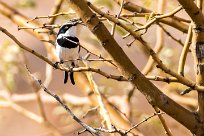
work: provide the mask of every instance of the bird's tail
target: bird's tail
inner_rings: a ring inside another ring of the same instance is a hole
[[[74,74],[71,70],[70,75],[70,79],[72,84],[75,85],[74,76]]]
[[[73,66],[70,68],[70,79],[72,84],[75,85],[74,76],[74,71],[73,73],[72,69],[75,65],[72,61],[71,65]],[[64,76],[64,84],[66,84],[68,80],[68,76],[69,76],[67,71],[65,71]]]
[[[66,84],[68,80],[68,73],[69,72],[65,71],[64,76],[64,84]]]

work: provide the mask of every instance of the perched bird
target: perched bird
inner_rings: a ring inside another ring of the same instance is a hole
[[[56,47],[56,52],[59,62],[63,63],[64,65],[65,66],[70,68],[71,70],[70,74],[70,78],[71,82],[74,86],[75,83],[74,78],[74,73],[72,72],[72,68],[76,67],[75,66],[75,62],[73,61],[79,58],[79,52],[80,48],[78,44],[79,44],[79,39],[75,36],[76,34],[76,28],[77,22],[71,22],[70,20],[70,22],[63,24],[60,28],[58,34],[57,32]],[[64,84],[67,83],[68,77],[68,73],[69,72],[65,71],[64,78]]]

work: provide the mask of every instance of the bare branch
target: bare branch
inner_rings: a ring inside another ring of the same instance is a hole
[[[59,12],[61,7],[64,0],[55,0],[55,2],[54,6],[51,11],[51,15],[56,14]],[[48,22],[48,24],[53,24],[55,21],[57,16],[53,16]]]
[[[77,122],[89,132],[93,135],[97,136],[101,136],[101,134],[93,128],[89,126],[83,122],[76,116],[74,114],[69,107],[65,104],[64,103],[59,96],[55,94],[49,90],[45,87],[41,80],[37,79],[36,77],[31,74],[27,67],[26,68],[29,74],[35,82],[37,82],[39,85],[43,90],[44,91],[55,99],[57,100],[55,101],[59,101],[58,102],[66,111],[72,118],[73,119]]]
[[[121,13],[122,13],[123,6],[124,4],[124,0],[122,0],[122,1],[118,14],[116,16],[117,20],[119,18]],[[114,36],[116,24],[114,22],[113,24],[111,32],[111,35]]]
[[[139,31],[144,29],[148,29],[153,23],[158,22],[160,21],[158,20],[165,18],[170,17],[179,12],[182,8],[182,6],[179,6],[179,7],[168,13],[163,15],[153,16],[153,19],[151,20],[143,26],[135,30],[135,31]]]
[[[181,40],[182,39],[177,39],[169,32],[160,24],[158,22],[158,24],[167,35],[173,40],[182,46],[184,46],[184,45]],[[189,50],[190,52],[190,49]]]
[[[162,110],[181,123],[185,126],[190,130],[194,130],[197,123],[198,123],[196,119],[195,120],[195,115],[190,112],[173,101],[167,96],[164,94],[154,85],[145,78],[130,60],[125,53],[113,38],[110,34],[109,32],[102,22],[100,22],[96,15],[89,9],[93,9],[93,5],[91,3],[84,0],[67,0],[70,5],[70,6],[78,15],[86,25],[97,37],[101,42],[102,45],[107,51],[111,56],[121,72],[126,78],[130,77],[131,81],[147,98],[149,102],[154,104],[160,108]],[[130,30],[136,39],[137,35],[138,36],[134,31]],[[191,122],[185,120],[187,118],[191,120]],[[117,26],[121,24],[116,20],[117,22]],[[170,110],[172,106],[172,109],[174,106],[174,111]],[[181,78],[179,74],[179,76],[179,81]],[[153,53],[151,49],[151,54]],[[147,49],[150,51],[150,48]],[[167,73],[170,70],[168,69]],[[104,33],[103,35],[100,33]],[[103,12],[102,15],[104,15]],[[188,82],[189,84],[189,79]],[[198,87],[197,85],[196,88]]]
[[[155,113],[152,115],[146,118],[137,124],[133,126],[129,129],[125,131],[125,134],[129,133],[132,129],[136,128],[145,122],[154,117],[158,115],[164,114],[166,113],[161,112],[159,113]]]
[[[163,23],[173,27],[185,33],[187,33],[188,29],[188,25],[187,25],[184,23],[179,22],[184,19],[178,17],[172,16],[174,17],[169,17],[161,19],[160,21]],[[138,13],[150,13],[154,12],[150,10],[141,6],[137,5],[134,3],[130,1],[126,1],[128,2],[125,2],[124,7],[125,9],[135,13],[135,12]],[[175,19],[176,17],[176,21]]]
[[[190,42],[192,37],[192,23],[189,27],[188,33],[186,39],[184,46],[181,53],[180,60],[179,58],[178,73],[183,76],[184,76],[184,68],[185,64],[188,51],[190,46]]]

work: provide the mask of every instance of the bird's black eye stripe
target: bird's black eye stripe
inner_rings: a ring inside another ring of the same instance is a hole
[[[59,44],[61,47],[68,48],[74,48],[78,47],[78,44],[75,44],[79,42],[79,39],[77,37],[71,36],[63,36],[57,39],[58,46]]]
[[[62,34],[66,32],[71,26],[69,25],[62,25],[64,26],[60,26],[62,27],[60,28],[58,33],[57,36],[60,34]]]
[[[60,34],[62,34],[66,32],[66,31],[70,28],[66,26],[61,28],[60,29],[57,35],[58,36]]]

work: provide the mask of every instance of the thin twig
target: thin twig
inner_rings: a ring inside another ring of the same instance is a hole
[[[86,72],[86,75],[89,82],[90,86],[94,93],[98,102],[100,110],[100,112],[101,118],[102,116],[108,129],[111,129],[112,127],[112,123],[110,118],[109,113],[107,110],[107,107],[105,105],[100,92],[98,87],[93,78],[92,72]],[[87,68],[88,66],[88,65],[84,60],[83,63]]]
[[[103,17],[104,17],[111,21],[115,23],[119,26],[126,30],[127,31],[132,34],[134,33],[134,38],[140,41],[140,42],[144,42],[142,39],[140,34],[135,32],[133,32],[135,31],[131,29],[133,28],[129,28],[126,24],[123,23],[119,20],[112,16],[105,13],[92,4],[93,3],[87,2],[88,6],[94,11]]]
[[[178,74],[182,75],[183,77],[184,75],[184,68],[186,60],[187,54],[189,50],[191,44],[190,43],[192,36],[192,23],[191,25],[190,23],[188,32],[185,43],[180,56],[178,68]]]
[[[184,46],[184,43],[182,43],[181,39],[177,39],[169,32],[162,26],[164,25],[162,25],[158,23],[158,24],[165,33],[173,40],[182,46]]]
[[[94,129],[100,132],[109,133],[117,133],[121,135],[122,136],[128,136],[126,135],[132,131],[130,130],[132,130],[138,127],[143,124],[143,123],[148,121],[150,119],[158,115],[161,115],[166,113],[160,112],[159,113],[155,113],[152,115],[139,122],[138,124],[134,125],[130,128],[124,132],[119,129],[118,129],[114,126],[113,125],[113,129],[109,130],[102,128],[96,128]]]
[[[121,17],[129,18],[132,17],[143,17],[148,16],[152,13],[140,13],[134,12],[136,13],[126,14],[121,14]]]
[[[47,122],[48,121],[46,116],[43,104],[42,99],[41,97],[39,88],[35,85],[37,84],[33,84],[34,89],[36,97],[36,98],[39,108],[40,113],[44,120],[44,122]]]
[[[158,26],[157,25],[156,32],[156,42],[155,46],[153,50],[156,52],[154,53],[160,54],[158,53],[162,50],[164,42],[164,33],[162,29]],[[143,74],[146,75],[152,70],[155,63],[154,58],[153,60],[151,56],[150,56],[145,66],[142,71]],[[159,12],[163,13],[164,5],[163,3],[162,5],[158,7]]]
[[[43,90],[44,91],[55,99],[66,111],[73,119],[83,127],[87,130],[86,131],[90,132],[92,135],[101,136],[101,134],[93,128],[89,126],[83,122],[75,115],[74,114],[69,107],[65,104],[64,103],[59,96],[47,89],[44,84],[43,84],[41,80],[37,79],[36,77],[32,75],[27,66],[26,68],[29,74],[35,82],[37,82],[39,85]]]
[[[155,46],[153,50],[156,52],[154,53],[160,54],[158,53],[162,50],[164,41],[164,33],[162,29],[158,26],[157,25],[156,32],[156,42]],[[146,75],[152,70],[155,63],[156,62],[152,59],[151,55],[148,59],[148,60],[145,66],[142,71],[143,74]],[[163,13],[164,11],[164,1],[159,0],[158,3],[157,11],[160,13]]]
[[[60,16],[68,15],[72,15],[73,14],[74,15],[76,13],[66,12],[62,12],[58,13],[49,15],[41,16],[37,16],[27,21],[27,23],[31,22],[38,19],[48,18],[49,19],[54,18]]]
[[[179,7],[168,13],[161,15],[156,15],[151,18],[154,18],[141,27],[134,30],[136,32],[142,30],[146,29],[144,30],[146,31],[142,34],[144,34],[150,26],[156,22],[159,22],[159,20],[169,17],[173,16],[177,13],[182,9],[182,6],[179,6]],[[129,33],[124,36],[122,37],[125,38],[127,37],[132,34]]]
[[[162,112],[159,113],[155,113],[152,115],[146,118],[137,124],[133,126],[129,129],[125,131],[125,134],[129,133],[132,129],[136,128],[145,122],[154,117],[158,115],[166,114]]]
[[[147,79],[155,81],[162,81],[167,83],[174,82],[179,82],[178,79],[177,79],[174,77],[170,77],[156,76],[147,76],[149,75],[145,76]]]
[[[60,11],[62,4],[64,0],[55,0],[55,2],[54,6],[51,10],[51,15],[56,14]],[[47,24],[54,24],[55,21],[57,16],[53,16],[52,19],[51,17]]]
[[[114,110],[118,111],[119,113],[123,115],[123,118],[124,116],[126,120],[127,119],[130,123],[130,121],[127,115],[125,115],[127,114],[123,112],[117,107],[112,103],[108,101],[108,104],[112,106]],[[103,97],[105,97],[104,94]]]
[[[117,20],[120,16],[120,15],[122,12],[124,1],[125,0],[122,0],[122,1],[118,14],[116,16]],[[112,30],[111,31],[111,35],[114,36],[115,31],[116,23],[113,23]]]
[[[77,58],[79,59],[76,59],[72,60],[74,59],[70,60],[63,60],[63,62],[77,61],[80,61],[78,60],[83,61],[90,61],[88,62],[95,61],[100,61],[105,62],[106,61],[111,62],[113,60],[107,59],[101,59],[103,58],[99,59],[101,58],[97,59],[89,59]]]
[[[171,131],[167,125],[167,124],[164,118],[161,114],[158,115],[160,122],[161,120],[162,125],[166,132],[167,136],[173,136]],[[153,107],[156,112],[156,113],[160,113],[161,112],[158,107],[157,107],[153,105]]]
[[[100,106],[95,106],[97,107],[94,107],[88,110],[82,117],[83,118],[84,118],[89,114],[94,112],[98,112],[97,111],[99,107]]]
[[[185,21],[183,20],[182,18],[175,16],[171,17],[169,17],[161,19],[160,21],[163,23],[173,27],[183,32],[187,33],[187,29],[188,29],[186,24],[181,21],[183,21],[185,22],[186,20],[187,21],[186,19]],[[144,13],[150,13],[154,12],[152,11],[149,9],[148,9],[145,7],[140,6],[135,3],[134,3],[131,1],[126,1],[124,5],[124,9],[125,9],[131,12]],[[188,24],[189,23],[190,23],[189,21],[188,19]]]
[[[59,26],[61,25],[58,25],[54,24],[56,25],[51,25],[43,24],[42,26],[32,27],[22,27],[18,26],[18,30],[25,29],[30,29],[34,30],[39,29],[53,29],[61,27]]]

